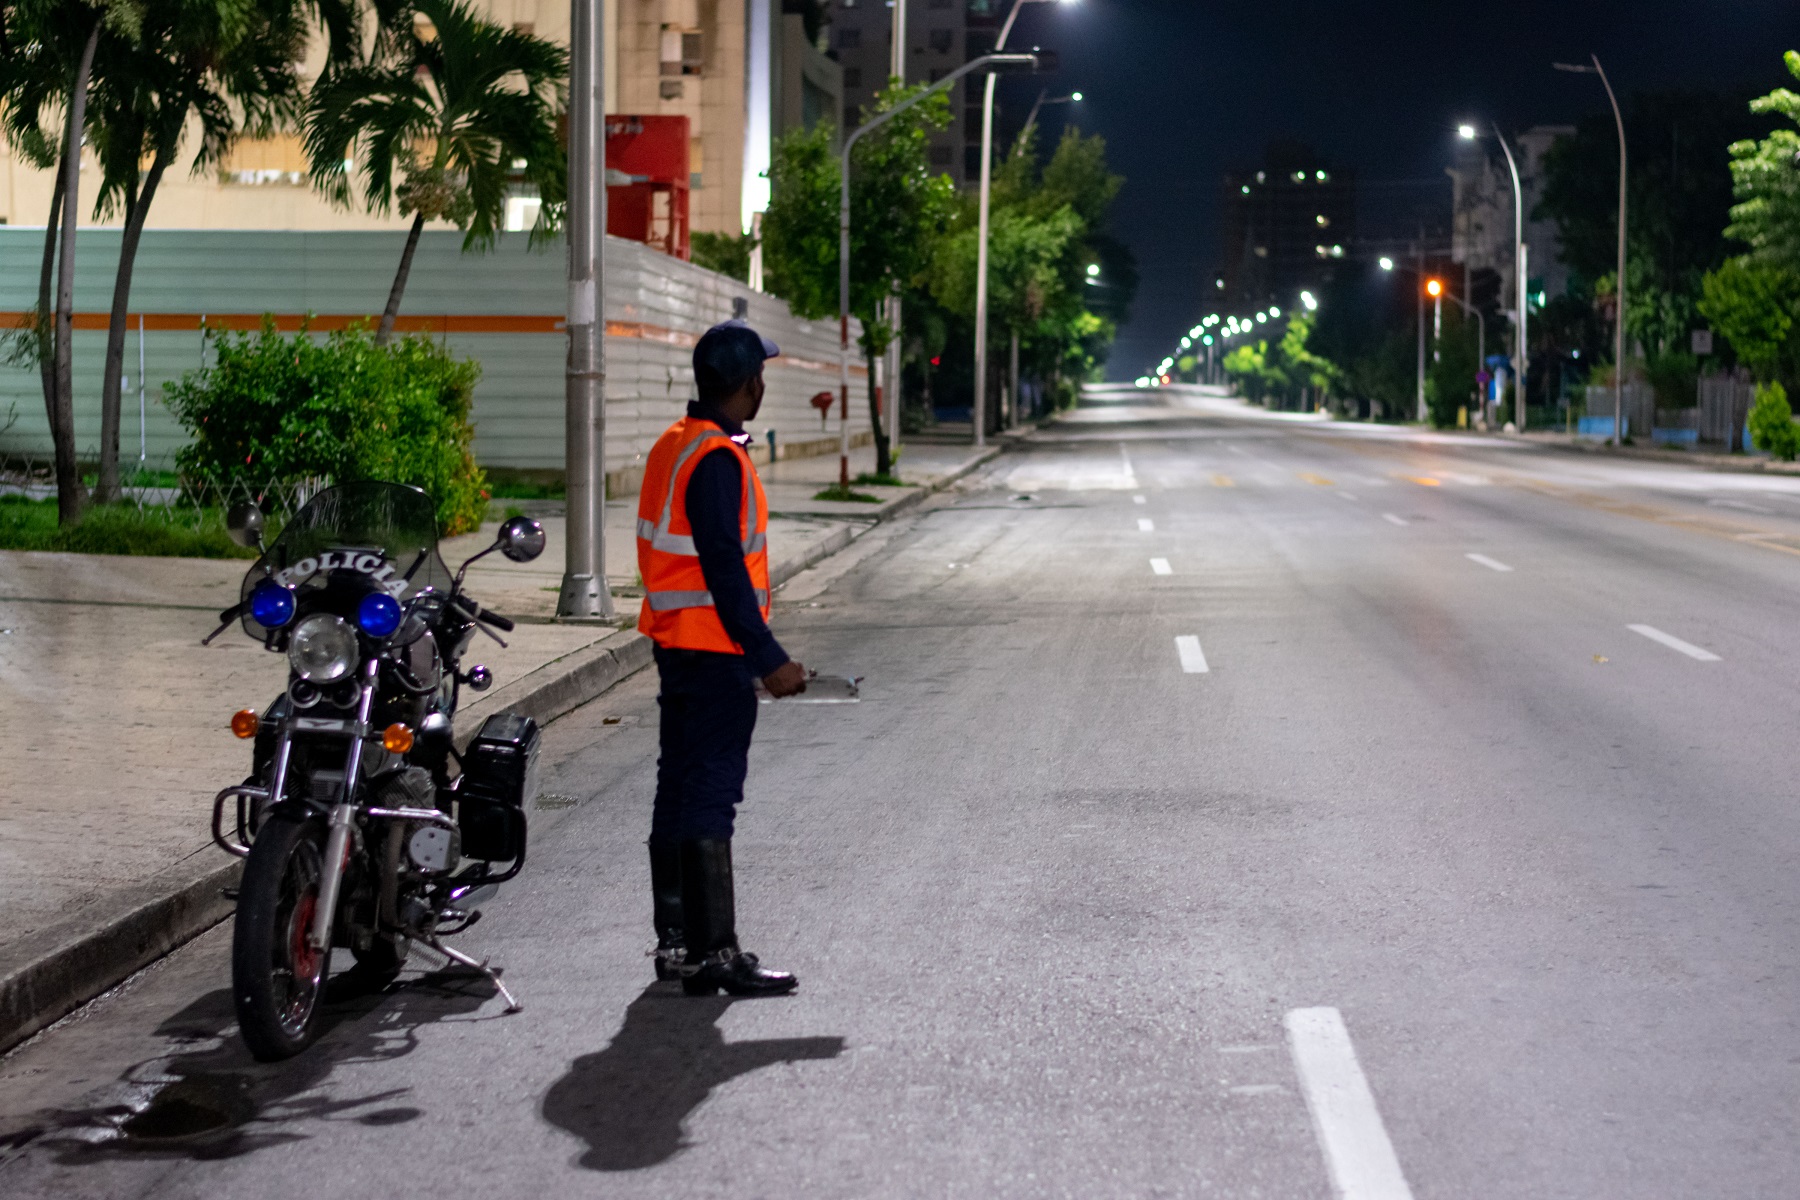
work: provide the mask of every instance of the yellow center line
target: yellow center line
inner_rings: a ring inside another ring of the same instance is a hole
[[[1310,484],[1317,486],[1335,486],[1334,482],[1330,479],[1314,473],[1308,472],[1300,472],[1298,477]]]
[[[1395,477],[1424,487],[1441,487],[1441,480],[1428,476],[1417,476],[1397,473]]]
[[[1217,487],[1235,487],[1235,481],[1230,477],[1223,474],[1215,474],[1212,478],[1213,485]]]

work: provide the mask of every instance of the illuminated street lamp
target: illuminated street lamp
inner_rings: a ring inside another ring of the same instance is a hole
[[[1522,433],[1526,427],[1526,398],[1525,387],[1528,377],[1528,341],[1527,337],[1528,295],[1527,267],[1528,251],[1524,238],[1522,189],[1515,159],[1509,146],[1496,125],[1493,136],[1504,152],[1509,168],[1514,193],[1516,302],[1517,306],[1516,326],[1517,348],[1514,389],[1516,428]],[[1479,136],[1475,126],[1465,123],[1459,127],[1459,136],[1466,140],[1474,140]]]

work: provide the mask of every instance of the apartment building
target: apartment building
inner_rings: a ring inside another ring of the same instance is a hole
[[[1291,306],[1301,288],[1321,289],[1326,285],[1354,242],[1356,219],[1354,172],[1329,163],[1304,144],[1277,141],[1268,147],[1261,168],[1227,174],[1222,199],[1225,235],[1223,256],[1211,293],[1220,303],[1259,305],[1272,301]]]
[[[960,65],[992,49],[1002,15],[999,0],[906,0],[907,48],[906,82],[936,82]],[[891,73],[893,10],[891,0],[831,0],[830,47],[842,68],[844,108],[851,123],[887,83]],[[952,176],[960,187],[974,184],[979,179],[982,83],[966,79],[952,92],[952,123],[932,138],[927,158],[932,169]]]
[[[802,13],[787,11],[793,0],[604,0],[607,113],[686,116],[690,123],[690,222],[695,231],[736,232],[749,227],[752,213],[766,207],[769,142],[794,124],[842,123],[842,70],[805,33]],[[164,179],[149,224],[158,228],[336,230],[402,228],[404,217],[335,208],[312,188],[299,137],[289,134],[242,142],[220,170],[197,176],[185,165]],[[52,175],[0,151],[0,224],[41,225],[48,214]],[[570,19],[570,0],[475,0],[476,7],[498,23],[567,45]],[[523,228],[532,217],[529,197],[520,196],[508,223]],[[83,156],[84,213],[97,185],[97,172]]]

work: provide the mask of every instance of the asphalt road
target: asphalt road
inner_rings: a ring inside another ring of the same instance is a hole
[[[0,1192],[9,1197],[705,1196],[1764,1197],[1800,1194],[1795,757],[1795,594],[1800,585],[1800,479],[1726,475],[1395,431],[1244,418],[1202,407],[1092,409],[783,589],[777,633],[809,666],[867,676],[861,705],[764,707],[737,847],[744,944],[803,980],[788,1000],[687,1000],[650,981],[645,833],[654,759],[654,678],[645,675],[548,728],[546,786],[530,867],[463,943],[503,964],[527,1008],[512,1017],[467,974],[411,975],[390,994],[335,1004],[330,1034],[300,1061],[253,1065],[233,1041],[220,929],[0,1061]]]

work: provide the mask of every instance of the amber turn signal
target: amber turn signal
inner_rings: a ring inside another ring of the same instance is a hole
[[[260,729],[260,717],[254,710],[244,709],[233,714],[230,721],[230,727],[235,736],[241,739],[246,739],[254,737]]]
[[[391,753],[404,754],[412,748],[414,741],[413,731],[404,723],[394,723],[383,731],[382,739],[384,748]]]

